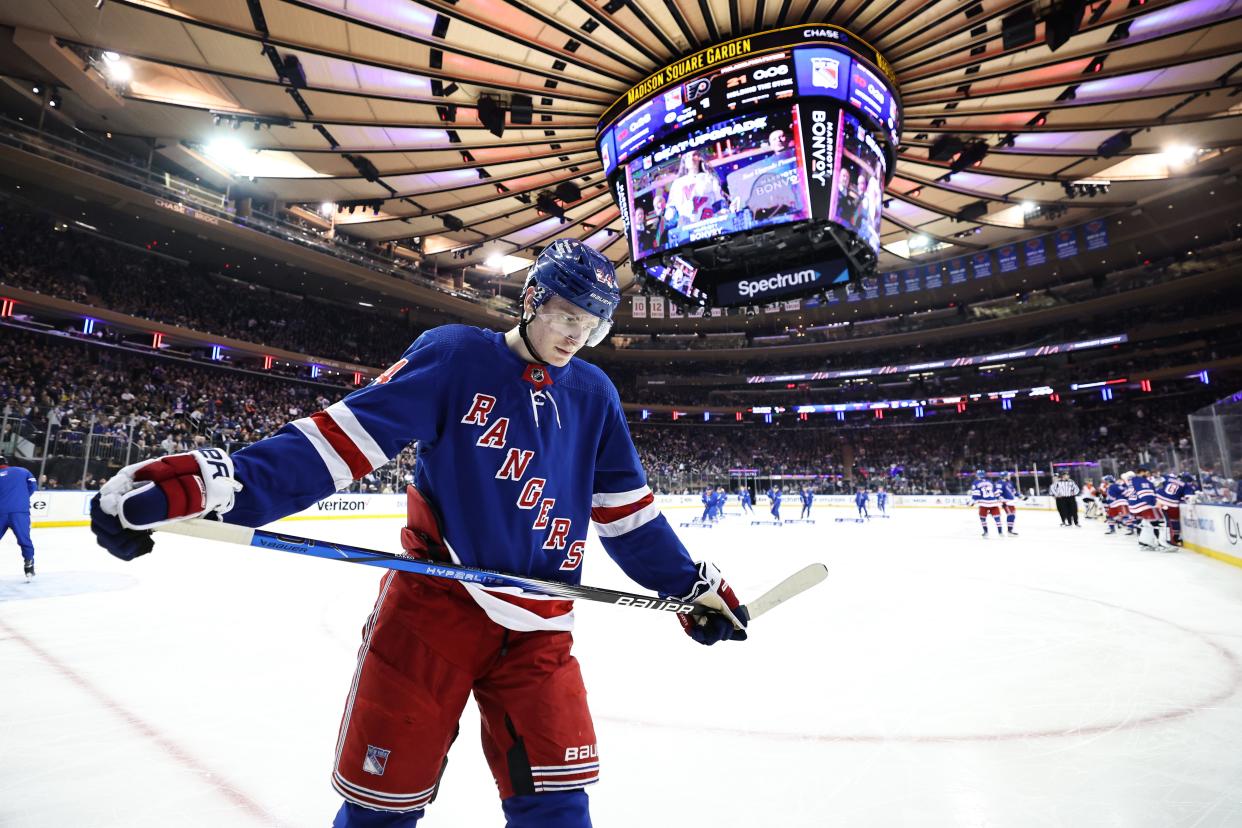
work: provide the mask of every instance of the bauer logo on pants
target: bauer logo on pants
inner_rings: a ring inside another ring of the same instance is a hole
[[[388,758],[390,754],[389,750],[382,749],[368,745],[366,755],[363,764],[363,770],[368,773],[375,775],[383,775],[385,771]]]

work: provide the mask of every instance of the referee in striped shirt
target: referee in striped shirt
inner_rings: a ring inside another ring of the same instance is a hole
[[[1052,483],[1049,490],[1050,494],[1055,497],[1056,506],[1062,522],[1062,526],[1079,526],[1078,517],[1078,510],[1076,498],[1080,490],[1077,484],[1070,479],[1067,472],[1061,472],[1058,480]]]

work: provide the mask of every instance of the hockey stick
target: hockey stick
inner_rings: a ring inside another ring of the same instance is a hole
[[[516,587],[531,593],[563,598],[588,600],[621,606],[699,616],[716,612],[703,605],[620,591],[564,583],[439,562],[343,544],[323,541],[219,522],[197,519],[160,526],[157,531],[385,568],[491,587]],[[828,570],[821,564],[814,564],[792,575],[747,606],[752,619],[823,580]]]

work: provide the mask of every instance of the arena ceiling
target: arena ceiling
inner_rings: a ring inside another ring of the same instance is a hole
[[[882,50],[899,77],[905,129],[883,213],[881,269],[899,268],[917,245],[951,245],[937,256],[985,248],[1128,208],[1195,180],[1236,168],[1242,129],[1242,0],[1106,0],[1086,5],[1078,32],[1053,51],[1042,18],[1062,3],[978,0],[533,0],[0,0],[0,23],[11,27],[15,50],[0,65],[11,86],[32,96],[33,81],[56,84],[63,114],[82,129],[155,139],[176,160],[226,168],[274,198],[309,205],[354,204],[355,210],[332,211],[340,231],[373,240],[421,239],[425,252],[449,267],[512,255],[505,270],[515,269],[547,240],[565,235],[583,239],[622,265],[628,260],[627,244],[592,141],[597,118],[607,105],[656,68],[712,43],[766,28],[828,22],[847,28]],[[506,100],[516,93],[534,102],[531,125],[508,124],[499,139],[479,121],[479,99]],[[985,156],[959,172],[929,157],[930,146],[945,134],[987,143]],[[1006,49],[1001,21],[1025,7],[1041,19],[1031,43]],[[563,203],[564,220],[539,212],[538,196],[567,182],[578,197]],[[1099,144],[1119,134],[1129,135],[1129,147],[1101,158]],[[987,211],[971,221],[958,215],[981,201]],[[296,57],[306,80],[291,83],[290,56]]]

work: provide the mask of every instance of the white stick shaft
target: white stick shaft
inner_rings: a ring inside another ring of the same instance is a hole
[[[764,614],[780,604],[798,595],[825,580],[828,573],[827,567],[819,563],[809,565],[790,576],[768,591],[746,604],[751,620]]]

